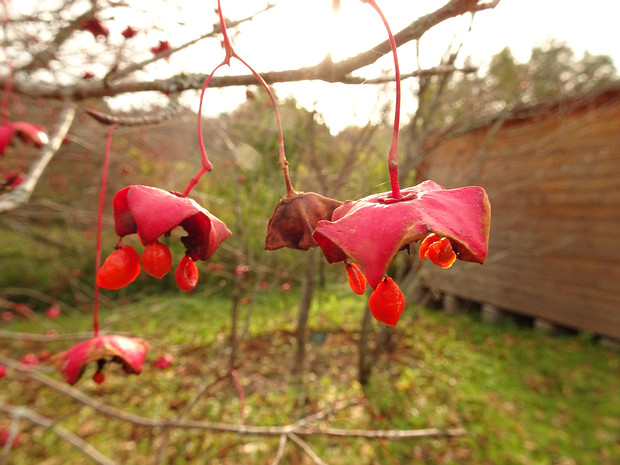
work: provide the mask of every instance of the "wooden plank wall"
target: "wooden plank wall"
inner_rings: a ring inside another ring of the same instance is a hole
[[[493,304],[503,309],[620,339],[620,88],[599,95],[574,99],[561,104],[530,109],[525,117],[522,113],[506,120],[500,125],[498,121],[441,143],[432,150],[419,167],[421,179],[432,179],[447,188],[480,184],[488,191],[492,209],[489,257],[484,265],[458,262],[448,271],[424,265],[424,281],[427,286],[476,302]]]

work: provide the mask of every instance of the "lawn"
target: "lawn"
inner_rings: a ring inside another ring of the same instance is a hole
[[[96,367],[91,366],[74,388],[111,407],[146,418],[268,426],[288,425],[315,413],[333,410],[332,415],[312,424],[318,428],[378,430],[411,430],[425,428],[466,431],[463,436],[396,440],[341,437],[316,434],[301,436],[321,461],[331,464],[469,464],[612,465],[620,462],[620,354],[587,335],[547,336],[512,322],[490,325],[480,321],[478,313],[447,315],[439,311],[408,306],[395,331],[392,350],[378,359],[368,385],[357,383],[357,349],[364,299],[339,289],[318,295],[310,317],[311,339],[303,372],[294,373],[296,303],[298,298],[295,288],[287,292],[270,290],[259,293],[250,304],[243,307],[241,326],[244,332],[234,377],[228,374],[230,300],[216,294],[207,298],[176,294],[148,298],[113,309],[103,309],[102,330],[144,336],[152,344],[141,376],[125,376],[118,368],[106,366],[106,381],[98,386],[91,379]],[[35,379],[10,368],[0,383],[0,401],[4,407],[22,405],[55,422],[54,426],[85,440],[118,464],[191,463],[233,464],[240,463],[313,464],[311,457],[289,441],[279,452],[280,437],[167,426],[154,428],[103,414]],[[0,328],[0,356],[17,359],[30,352],[59,351],[80,339],[36,341],[7,337],[6,331],[45,334],[51,329],[62,335],[89,331],[90,316],[77,312],[52,320],[39,316],[35,321],[17,320]],[[21,419],[20,443],[11,451],[7,464],[86,464],[94,462],[51,430]],[[167,352],[175,358],[172,366],[163,370],[154,367],[153,361]],[[61,378],[53,368],[41,363],[35,370],[60,382]],[[8,426],[11,419],[0,408],[0,428]]]

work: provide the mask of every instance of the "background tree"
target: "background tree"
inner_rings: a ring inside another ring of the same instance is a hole
[[[508,46],[492,57],[486,69],[475,73],[455,73],[447,76],[432,76],[422,79],[419,88],[419,106],[407,130],[417,138],[424,138],[424,134],[446,128],[459,129],[481,119],[516,107],[552,101],[604,88],[617,80],[617,72],[611,57],[604,55],[594,55],[588,52],[578,57],[566,43],[551,40],[547,43],[533,48],[528,63],[518,63]],[[471,59],[466,57],[465,62],[470,63]]]

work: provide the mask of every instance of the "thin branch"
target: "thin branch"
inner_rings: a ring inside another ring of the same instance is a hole
[[[312,449],[309,444],[294,433],[289,433],[288,438],[290,439],[307,454],[316,465],[327,465],[327,463],[322,460]]]
[[[149,418],[123,411],[92,398],[71,386],[47,376],[35,369],[25,366],[10,358],[0,356],[0,363],[85,405],[105,415],[137,425],[152,428],[179,428],[205,430],[222,433],[230,433],[247,436],[280,437],[285,434],[293,441],[292,435],[345,437],[359,437],[373,439],[401,439],[446,438],[462,436],[467,433],[463,429],[440,430],[435,428],[412,430],[366,430],[327,428],[312,428],[295,424],[276,426],[259,426],[231,424],[216,422]]]
[[[48,67],[49,63],[56,57],[56,54],[60,48],[73,34],[76,30],[80,30],[82,22],[87,19],[94,17],[94,8],[91,8],[68,23],[59,28],[55,37],[51,40],[46,48],[35,55],[32,58],[29,62],[15,71],[16,72],[24,70],[29,71]]]
[[[169,78],[149,81],[134,81],[114,83],[95,82],[91,83],[80,83],[73,86],[58,86],[42,83],[30,83],[24,79],[13,83],[13,92],[34,97],[56,99],[70,98],[75,101],[119,95],[126,93],[150,91],[159,91],[171,93],[201,89],[206,78],[206,74],[191,74],[181,73]],[[316,65],[289,70],[265,72],[260,73],[268,84],[314,80],[352,84],[359,84],[361,79],[352,77],[351,73],[375,62],[390,51],[389,41],[385,41],[357,55],[338,62],[333,62],[329,56]],[[494,7],[497,2],[482,3],[478,0],[450,0],[447,4],[435,11],[419,18],[393,36],[398,46],[420,39],[427,31],[445,20],[471,12],[486,10]],[[215,88],[238,86],[246,86],[255,84],[255,78],[253,74],[246,75],[216,76],[211,79],[209,86]],[[0,78],[0,86],[4,84],[6,76]]]
[[[341,411],[353,406],[361,405],[361,402],[357,399],[353,399],[334,403],[330,409],[327,409],[306,417],[295,423],[294,426],[298,428],[305,427],[311,423],[315,423],[328,417],[332,416]]]
[[[108,83],[126,76],[134,72],[142,69],[149,64],[163,58],[167,58],[175,53],[188,47],[204,39],[217,36],[220,32],[219,24],[215,24],[213,30],[187,42],[177,47],[168,50],[144,61],[130,65],[125,68],[111,72],[107,77],[106,82]],[[234,28],[245,22],[252,21],[256,16],[273,8],[276,4],[268,4],[265,8],[243,19],[232,21],[227,21],[226,28]]]
[[[75,114],[75,108],[73,104],[67,104],[64,108],[59,117],[58,124],[51,137],[49,143],[42,148],[38,158],[32,165],[26,178],[18,187],[6,194],[0,195],[0,213],[14,209],[23,204],[27,203],[45,169],[60,147],[72,124]]]
[[[178,420],[182,418],[188,414],[191,410],[206,393],[211,389],[224,380],[228,378],[232,371],[236,370],[237,366],[228,371],[224,374],[220,375],[215,379],[209,382],[205,382],[202,388],[194,395],[193,399],[188,402],[184,409],[179,412],[174,418]]]
[[[334,437],[362,438],[371,439],[388,439],[392,440],[442,438],[447,438],[458,437],[467,435],[467,432],[461,428],[442,430],[435,428],[431,428],[412,430],[372,430],[350,429],[324,428],[310,428],[299,432],[299,434],[308,435],[318,435]]]
[[[11,423],[9,427],[8,437],[6,437],[5,441],[0,458],[0,465],[4,465],[6,464],[11,450],[14,445],[19,441],[18,437],[19,431],[19,417],[13,416]]]
[[[0,330],[0,339],[11,339],[23,341],[42,342],[49,342],[65,340],[85,340],[93,336],[92,332],[69,333],[65,334],[53,334],[55,335],[33,333],[19,332]],[[115,330],[114,335],[135,336],[135,334],[126,332],[116,332]],[[100,334],[104,335],[105,331],[101,331]]]
[[[271,465],[279,465],[281,459],[283,458],[286,444],[287,442],[287,435],[281,435],[280,437],[278,449],[274,458],[272,462],[271,461]]]
[[[467,66],[460,68],[450,65],[442,65],[425,69],[421,69],[408,73],[401,74],[401,78],[402,80],[414,77],[426,77],[442,75],[447,75],[459,72],[465,74],[474,73],[478,71],[478,67],[472,66]],[[359,83],[370,84],[380,84],[392,82],[394,81],[394,76],[386,76],[382,77],[360,81]],[[354,80],[359,78],[352,78],[352,84]]]
[[[116,465],[116,463],[81,438],[65,428],[59,425],[54,421],[39,414],[23,406],[18,406],[14,407],[4,404],[0,406],[0,410],[15,418],[24,418],[37,425],[51,430],[62,439],[89,457],[98,464],[103,465]]]
[[[133,116],[129,116],[125,115],[119,116],[108,114],[95,109],[85,109],[86,113],[94,119],[99,122],[106,125],[131,126],[135,126],[156,125],[172,119],[177,115],[181,108],[178,101],[178,96],[175,94],[170,97],[168,105],[156,114],[148,114]]]

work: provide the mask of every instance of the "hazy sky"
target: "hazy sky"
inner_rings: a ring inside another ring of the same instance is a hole
[[[435,66],[452,43],[465,42],[459,60],[471,55],[474,64],[484,66],[494,54],[509,45],[518,61],[527,62],[533,46],[540,45],[552,38],[567,42],[578,55],[585,52],[610,55],[620,65],[620,35],[617,22],[620,17],[620,0],[502,0],[495,9],[477,13],[470,33],[470,16],[450,19],[425,34],[420,42],[420,57],[413,42],[398,49],[402,72]],[[258,71],[292,69],[319,63],[330,50],[335,61],[368,49],[387,38],[383,24],[372,8],[358,0],[341,0],[341,12],[334,18],[331,9],[332,0],[277,0],[277,7],[243,24],[233,38],[235,50]],[[393,92],[381,94],[379,86],[367,84],[349,85],[318,82],[276,84],[277,93],[281,97],[292,95],[304,106],[318,110],[334,133],[351,124],[363,125],[377,117],[376,109],[387,99],[393,99]],[[171,32],[165,27],[159,34],[174,46],[210,29],[215,19],[216,0],[172,2],[160,10],[149,9],[149,0],[144,0],[145,11],[160,16],[162,25],[176,16],[185,24]],[[160,78],[169,76],[172,68],[179,65],[187,72],[207,73],[222,60],[222,51],[217,41],[210,40],[200,44],[186,54],[175,55],[170,62],[158,62],[154,70]],[[415,19],[444,5],[449,0],[377,0],[395,33]],[[245,88],[208,90],[203,111],[207,116],[234,109],[245,97]],[[269,0],[222,0],[223,13],[232,20],[247,17],[266,5]],[[360,71],[360,75],[370,78],[393,72],[392,56],[385,56],[373,66]],[[413,93],[406,91],[416,85],[411,78],[403,83],[403,120],[416,109]],[[246,70],[233,60],[233,66],[221,69],[218,74],[247,74]],[[197,108],[198,98],[188,94],[185,99]],[[137,8],[133,20],[138,25],[142,14]],[[139,4],[141,0],[132,0],[132,4]],[[158,36],[152,35],[148,40],[153,41]]]
[[[421,40],[419,59],[413,43],[399,49],[402,72],[416,70],[418,60],[422,67],[430,67],[438,64],[444,52],[454,40],[464,39],[464,46],[459,57],[471,56],[474,62],[483,66],[494,53],[509,45],[518,61],[527,61],[533,46],[542,44],[550,38],[566,41],[579,55],[585,51],[613,56],[617,67],[620,62],[620,35],[617,22],[620,17],[620,0],[567,1],[563,0],[501,0],[497,8],[476,14],[471,32],[467,33],[470,22],[469,17],[454,18],[428,32]],[[287,69],[317,63],[331,50],[335,61],[371,47],[386,37],[384,28],[373,9],[357,0],[342,0],[342,9],[335,19],[331,13],[331,0],[279,0],[277,8],[260,16],[242,28],[234,43],[236,51],[259,70]],[[371,85],[345,85],[321,83],[278,84],[276,88],[280,96],[291,94],[306,107],[313,107],[323,114],[327,124],[336,132],[350,124],[365,124],[377,106],[378,87]],[[380,4],[395,33],[414,19],[447,3],[439,0],[379,0]],[[243,96],[242,89],[224,91],[210,91],[207,113],[217,109],[234,107]],[[225,14],[231,18],[239,18],[251,13],[258,3],[254,0],[238,0],[221,3]],[[368,77],[376,77],[382,70],[392,72],[391,57],[381,59],[376,66],[360,73]],[[403,117],[415,109],[415,100],[403,96]],[[240,68],[234,67],[222,73],[245,72]]]

